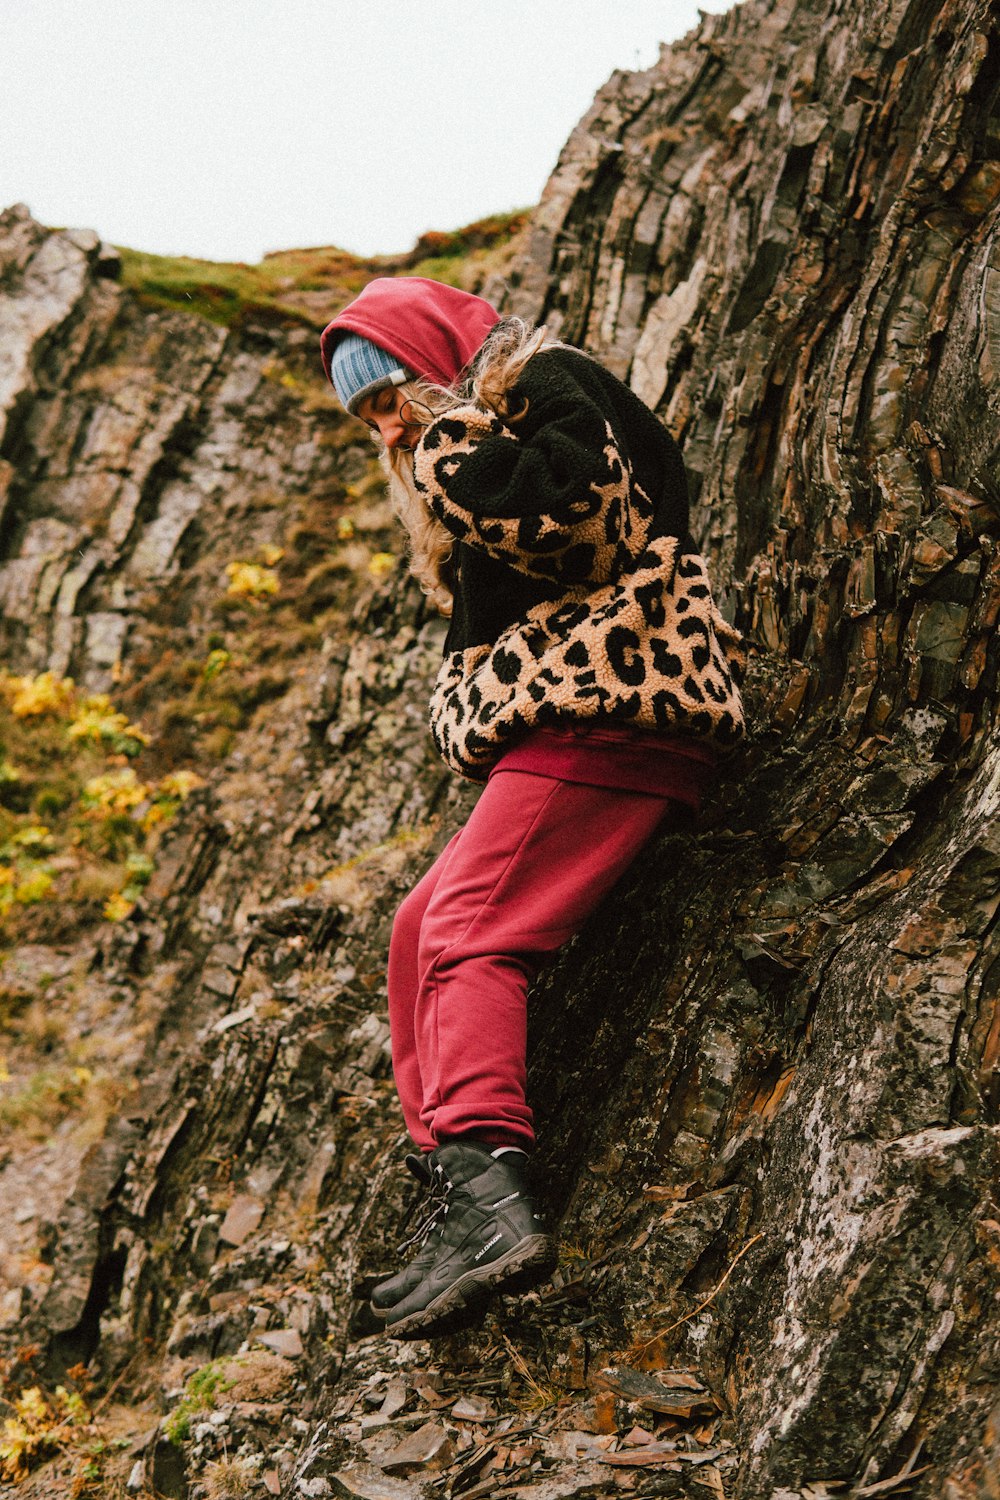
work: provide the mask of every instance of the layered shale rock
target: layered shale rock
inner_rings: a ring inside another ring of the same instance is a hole
[[[241,632],[273,676],[162,843],[150,887],[127,921],[89,928],[68,946],[54,929],[19,962],[52,1005],[110,1006],[140,1083],[94,1141],[42,1143],[3,1162],[3,1190],[24,1209],[3,1268],[9,1349],[35,1341],[49,1379],[81,1357],[165,1425],[140,1449],[135,1484],[191,1495],[235,1442],[271,1494],[464,1493],[740,1495],[747,1500],[892,1493],[956,1500],[990,1494],[1000,1364],[997,1067],[1000,526],[1000,148],[996,18],[984,3],[754,3],[703,21],[646,73],[613,76],[567,144],[509,278],[486,291],[599,355],[653,405],[684,445],[696,525],[727,610],[750,636],[754,733],[697,828],[666,832],[533,993],[531,1070],[545,1192],[567,1250],[551,1288],[501,1304],[480,1329],[407,1350],[371,1340],[362,1301],[402,1211],[401,1126],[389,1082],[382,964],[393,905],[471,803],[432,757],[423,712],[444,627],[384,553],[397,549],[358,434],[307,382],[304,330],[250,325],[235,331],[140,306],[113,281],[114,257],[92,236],[45,231],[16,209],[3,216],[3,632],[17,670],[68,672],[169,729],[151,683],[166,651],[234,650]],[[282,548],[281,596],[219,614],[227,562]],[[220,1361],[247,1357],[263,1340],[287,1366],[270,1396],[225,1402]],[[326,540],[364,548],[340,561],[317,594],[314,571]],[[449,1415],[481,1381],[493,1414]]]

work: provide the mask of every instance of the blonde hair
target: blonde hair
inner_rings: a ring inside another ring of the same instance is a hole
[[[399,388],[420,415],[423,425],[454,408],[471,402],[491,410],[511,425],[526,413],[526,405],[510,412],[508,396],[530,359],[541,350],[565,346],[549,336],[546,327],[535,327],[519,318],[508,318],[497,324],[486,340],[469,372],[456,389],[437,386],[421,379],[409,381]],[[444,615],[451,615],[453,599],[450,569],[454,538],[429,509],[414,482],[412,453],[399,447],[381,452],[382,461],[387,473],[390,501],[409,538],[409,567],[427,596]]]

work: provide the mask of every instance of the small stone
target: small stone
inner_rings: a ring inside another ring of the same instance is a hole
[[[616,1441],[615,1434],[594,1434],[578,1430],[570,1430],[553,1433],[547,1440],[548,1451],[574,1462],[594,1458],[607,1452]]]
[[[209,1308],[212,1313],[223,1312],[246,1303],[248,1296],[246,1292],[240,1289],[234,1289],[213,1294],[208,1298]]]
[[[201,974],[201,984],[203,988],[228,999],[234,994],[238,981],[238,976],[232,972],[229,968],[221,966],[205,967]],[[222,1029],[217,1022],[214,1030]]]
[[[497,1415],[495,1408],[484,1398],[476,1395],[466,1395],[459,1398],[452,1407],[451,1415],[455,1420],[462,1421],[481,1422],[495,1420]]]
[[[628,1467],[662,1466],[668,1469],[680,1470],[682,1456],[672,1443],[661,1442],[654,1443],[603,1455],[602,1462],[613,1466]]]
[[[400,1412],[406,1404],[408,1393],[406,1382],[400,1380],[392,1380],[388,1387],[378,1414],[385,1418],[390,1419]]]
[[[446,1468],[452,1461],[455,1455],[454,1443],[445,1428],[435,1421],[429,1421],[403,1439],[397,1447],[380,1462],[386,1473],[407,1475],[421,1469],[438,1470]]]
[[[712,1398],[705,1389],[677,1388],[671,1389],[653,1376],[626,1366],[616,1366],[601,1370],[594,1378],[594,1384],[645,1410],[671,1415],[688,1416],[695,1411],[715,1408]]]
[[[141,1459],[136,1461],[131,1470],[125,1486],[126,1490],[131,1493],[137,1492],[143,1488],[144,1484],[144,1463]]]
[[[448,1399],[440,1394],[438,1389],[430,1384],[424,1378],[414,1383],[414,1389],[417,1395],[427,1404],[434,1408],[442,1408],[448,1405]]]
[[[6,1328],[16,1326],[21,1320],[24,1300],[23,1289],[19,1287],[14,1287],[0,1294],[0,1328]]]
[[[290,1358],[296,1358],[301,1356],[303,1352],[303,1346],[300,1334],[296,1329],[281,1329],[257,1334],[257,1341],[263,1344],[278,1354]]]
[[[331,1476],[333,1494],[347,1500],[414,1500],[414,1491],[412,1485],[391,1478],[367,1464],[356,1464],[339,1471]]]
[[[157,1436],[158,1430],[158,1423],[140,1432],[133,1440],[128,1449],[128,1456],[134,1457],[145,1453]],[[183,1393],[183,1387],[168,1393],[170,1400],[179,1400]]]
[[[259,1225],[265,1212],[265,1204],[258,1199],[245,1194],[235,1198],[228,1210],[219,1231],[219,1239],[229,1245],[240,1246],[244,1241]]]
[[[617,1432],[617,1425],[615,1413],[616,1399],[610,1391],[598,1391],[595,1395],[573,1408],[574,1425],[579,1429],[599,1434],[608,1434]]]
[[[262,1481],[267,1492],[271,1495],[276,1496],[280,1495],[281,1486],[279,1473],[275,1470],[266,1470],[262,1476]]]
[[[212,1031],[216,1033],[222,1033],[249,1020],[253,1020],[256,1015],[256,1006],[252,1004],[235,1011],[226,1014],[213,1024]]]

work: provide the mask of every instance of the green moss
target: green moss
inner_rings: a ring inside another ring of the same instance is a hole
[[[257,264],[206,261],[190,257],[166,257],[121,246],[122,282],[147,305],[183,311],[231,328],[247,321],[297,323],[319,329],[374,276],[405,274],[431,275],[454,285],[468,286],[481,281],[496,253],[503,250],[526,224],[529,210],[523,209],[490,216],[451,232],[427,231],[408,255],[365,259],[333,246],[269,253]],[[279,367],[272,376],[300,395],[301,376]]]
[[[35,678],[0,673],[0,736],[7,765],[16,771],[18,780],[5,783],[23,794],[0,805],[0,919],[13,942],[43,940],[43,933],[97,916],[91,909],[98,889],[106,898],[127,887],[135,900],[151,874],[162,826],[172,818],[196,781],[178,791],[175,775],[162,784],[122,764],[123,759],[140,760],[149,747],[149,735],[115,707],[106,695],[83,695],[71,682],[44,674]],[[118,870],[116,883],[107,890],[109,868]]]
[[[326,311],[318,312],[299,299],[299,292],[329,291],[333,307],[350,299],[375,272],[369,263],[335,249],[293,251],[267,256],[258,264],[215,262],[186,257],[166,257],[119,246],[122,259],[122,282],[146,304],[188,312],[229,328],[249,319],[267,322],[289,322],[321,327],[326,320]]]
[[[420,238],[410,259],[408,274],[424,276],[470,291],[478,290],[492,271],[501,271],[512,253],[516,238],[528,221],[530,210],[520,209],[510,213],[492,216],[450,233],[429,232]]]
[[[39,788],[32,801],[32,808],[36,815],[43,818],[54,818],[71,807],[79,794],[79,784],[69,777],[59,779]]]
[[[228,1359],[219,1359],[205,1365],[188,1377],[181,1400],[164,1424],[165,1435],[172,1444],[180,1446],[190,1438],[192,1416],[215,1407],[215,1397],[234,1386],[235,1381],[226,1378],[225,1369]]]
[[[0,1122],[6,1129],[22,1131],[35,1141],[45,1139],[60,1121],[80,1109],[88,1097],[93,1077],[87,1068],[68,1067],[38,1071],[19,1089],[0,1099]]]

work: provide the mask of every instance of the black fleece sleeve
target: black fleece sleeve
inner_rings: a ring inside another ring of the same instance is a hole
[[[426,430],[414,456],[414,477],[430,508],[455,537],[530,574],[571,584],[608,581],[646,546],[655,510],[650,498],[634,480],[608,413],[565,360],[543,353],[530,362],[511,394],[517,415],[505,422],[477,405],[462,406],[435,420]]]
[[[443,503],[474,515],[502,518],[544,514],[557,524],[572,525],[578,516],[576,505],[594,486],[621,479],[622,465],[608,417],[567,366],[543,355],[528,364],[511,397],[524,411],[506,424],[475,406],[461,407],[436,420],[425,432],[419,451],[425,461],[419,465],[418,482],[443,493]],[[446,460],[436,465],[438,454]]]

